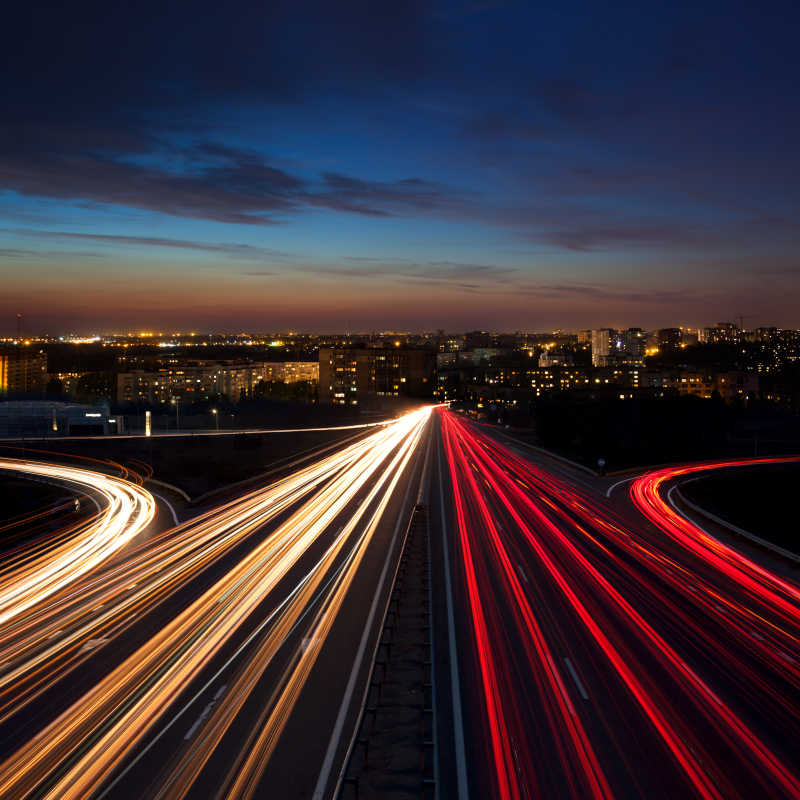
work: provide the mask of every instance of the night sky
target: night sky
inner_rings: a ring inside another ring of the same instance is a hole
[[[745,315],[745,325],[800,326],[800,260],[797,255],[800,196],[800,14],[795,3],[602,3],[242,2],[19,3],[5,11],[0,40],[0,332],[13,331],[16,311],[33,331],[188,330],[550,329],[554,327],[704,325]]]

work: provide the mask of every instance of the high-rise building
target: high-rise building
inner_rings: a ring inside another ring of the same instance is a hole
[[[625,363],[634,364],[643,364],[645,355],[646,335],[641,328],[629,328],[622,333],[623,354],[622,359]]]
[[[658,347],[662,350],[674,350],[679,349],[682,343],[682,332],[680,328],[667,328],[659,330],[657,334],[658,342]]]
[[[616,339],[617,333],[612,329],[592,329],[591,342],[592,366],[607,366],[614,361],[617,353]]]
[[[12,395],[16,394],[35,395],[43,395],[46,383],[47,363],[46,353],[42,350],[24,346],[11,346],[0,349],[0,394]]]
[[[346,405],[356,405],[371,397],[430,397],[434,389],[434,372],[436,364],[436,353],[431,349],[394,346],[379,348],[321,348],[319,359],[319,402]]]

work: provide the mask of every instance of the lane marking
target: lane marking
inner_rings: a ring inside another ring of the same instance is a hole
[[[356,684],[377,610],[379,599],[382,594],[391,559],[395,550],[399,533],[403,520],[403,514],[399,514],[395,526],[392,538],[373,599],[343,697],[319,775],[312,796],[313,800],[322,800],[330,777],[334,759],[340,743],[345,722],[351,703]],[[407,506],[413,481],[409,480],[401,505],[401,510]]]
[[[569,658],[565,657],[564,660],[569,672],[579,691],[582,697],[586,701],[588,701],[589,697],[572,664]]]
[[[152,495],[157,498],[166,505],[173,519],[175,527],[176,525],[177,527],[180,523],[176,512],[172,504],[163,495],[151,492]]]
[[[525,583],[529,583],[529,581],[527,577],[521,564],[517,564],[517,569],[520,575],[520,576]]]
[[[616,482],[609,487],[606,492],[606,497],[610,498],[612,491],[617,487],[623,484],[631,481],[638,477],[640,477],[637,475],[629,477],[620,480]]]
[[[727,547],[729,546],[710,533],[693,518],[679,507],[672,497],[673,493],[677,493],[683,503],[693,510],[714,522],[724,529],[727,529],[779,555],[796,563],[800,563],[800,556],[751,533],[717,516],[688,500],[679,489],[680,485],[696,480],[700,480],[702,476],[684,481],[671,487],[667,494],[667,499],[674,510],[683,518],[695,526],[706,535]]]
[[[188,740],[192,738],[199,726],[205,721],[214,705],[214,702],[209,702],[206,706],[198,718],[184,737],[184,740]]]
[[[107,643],[110,640],[107,638],[98,638],[96,639],[90,639],[85,642],[79,652],[86,652],[90,651]]]
[[[452,589],[444,498],[444,476],[442,462],[441,433],[440,435],[440,445],[437,451],[439,471],[439,487],[445,581],[450,661],[450,678],[452,695],[455,748],[457,775],[457,795],[460,800],[468,800],[469,796],[466,769],[466,761],[464,737],[457,649],[455,632],[454,606]]]

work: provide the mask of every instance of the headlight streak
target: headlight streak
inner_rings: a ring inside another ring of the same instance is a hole
[[[0,633],[0,662],[6,669],[0,675],[0,723],[18,711],[59,678],[91,656],[82,647],[87,640],[109,639],[125,630],[133,620],[179,589],[195,576],[240,543],[262,525],[273,519],[324,483],[359,460],[376,442],[371,439],[358,442],[272,484],[212,510],[175,529],[165,532],[127,553],[123,564],[110,566],[99,573],[85,576],[82,582],[51,598],[59,601],[37,606]]]
[[[170,777],[153,785],[165,787],[153,797],[180,798],[186,794],[208,759],[288,635],[308,612],[312,601],[319,606],[306,635],[307,647],[298,649],[277,684],[258,721],[253,725],[251,738],[240,750],[239,761],[230,768],[224,787],[217,795],[241,798],[252,797],[258,786],[259,780],[293,708],[295,702],[307,680],[387,506],[410,459],[416,449],[426,421],[423,417],[395,455],[335,541],[316,565],[308,583],[282,614],[274,629],[267,632],[228,690],[225,704],[219,706],[205,723],[198,744],[185,753]],[[366,524],[332,579],[322,584],[348,540],[367,515]]]
[[[454,487],[471,486],[466,498],[479,511],[481,535],[488,535],[499,554],[494,523],[482,510],[485,492],[509,516],[565,600],[611,664],[670,751],[698,796],[711,797],[737,796],[741,790],[732,777],[731,764],[717,762],[670,705],[670,693],[665,694],[625,644],[636,640],[660,662],[664,670],[719,738],[737,759],[735,763],[763,793],[800,797],[800,782],[790,769],[642,615],[605,576],[613,576],[628,591],[647,589],[654,601],[645,607],[661,619],[661,608],[685,624],[677,639],[696,650],[698,645],[725,661],[729,672],[740,680],[748,704],[753,693],[773,711],[796,727],[798,709],[748,659],[753,658],[788,682],[797,680],[797,661],[782,659],[770,645],[781,635],[782,652],[798,654],[795,621],[798,609],[790,600],[794,586],[754,564],[758,585],[769,587],[758,596],[764,610],[760,615],[748,611],[725,582],[739,573],[721,569],[720,561],[701,552],[698,544],[673,535],[683,548],[671,554],[653,545],[651,535],[641,535],[591,498],[562,483],[446,412],[441,421],[451,470],[460,470],[453,478]],[[498,570],[513,595],[519,585],[512,566],[498,556]],[[498,785],[513,781],[513,774],[502,758],[496,758]],[[687,611],[693,605],[716,620],[719,631]],[[472,515],[459,520],[459,527],[474,537]],[[663,589],[664,582],[684,597],[677,606]],[[742,558],[734,551],[726,562],[744,570]],[[763,616],[769,611],[783,620],[779,629]],[[592,562],[591,551],[602,555],[604,573]],[[737,649],[725,637],[724,629],[735,630]],[[485,590],[476,602],[487,607]],[[752,638],[756,624],[765,636]],[[492,702],[487,696],[487,711],[491,717]],[[488,647],[476,641],[479,652]]]
[[[31,554],[23,549],[21,558],[4,570],[0,580],[0,625],[4,625],[35,605],[49,598],[104,562],[135,537],[148,525],[155,515],[155,502],[148,492],[126,481],[83,469],[21,460],[0,458],[0,469],[9,470],[44,477],[80,487],[82,491],[97,491],[107,503],[101,514],[82,530],[51,546],[39,543]]]
[[[264,490],[251,493],[246,502],[236,501],[180,528],[174,542],[162,535],[154,545],[140,551],[132,561],[126,559],[115,574],[115,584],[109,591],[115,604],[109,615],[149,605],[151,593],[167,592],[200,562],[206,565],[224,549],[218,541],[240,540],[275,514],[276,499],[284,510],[312,491],[317,492],[269,536],[142,647],[0,766],[0,795],[24,796],[44,791],[45,798],[84,798],[100,790],[167,710],[229,640],[330,525],[376,476],[382,486],[392,470],[381,466],[397,448],[410,457],[431,410],[409,414],[340,452]],[[137,583],[130,595],[113,597],[132,582]],[[291,602],[284,613],[295,615],[302,604]],[[296,689],[306,678],[284,676]],[[297,595],[308,601],[306,589],[318,583],[311,580]],[[73,613],[78,620],[84,609],[77,599]],[[324,605],[335,618],[335,602]],[[101,587],[91,602],[106,597]],[[352,580],[350,566],[341,574]],[[391,469],[402,469],[395,457]],[[337,587],[331,599],[340,597]],[[281,705],[286,713],[288,700]]]

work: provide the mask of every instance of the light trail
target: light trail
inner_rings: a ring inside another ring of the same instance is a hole
[[[766,796],[800,797],[800,784],[790,744],[800,732],[800,643],[794,586],[754,564],[752,573],[736,552],[726,553],[684,526],[661,538],[618,516],[605,504],[536,467],[454,415],[444,413],[442,427],[456,506],[456,515],[487,728],[494,771],[492,795],[515,798],[523,794],[592,796],[586,782],[594,772],[577,748],[584,736],[606,755],[598,761],[617,778],[607,778],[612,791],[627,791],[634,785],[645,795],[694,795],[711,798]],[[554,666],[562,661],[592,666],[576,683],[585,702],[590,694],[605,712],[599,719],[607,734],[596,742],[598,709],[557,706],[559,695],[568,695]],[[524,708],[531,702],[534,721],[545,715],[555,759],[542,744],[525,738]],[[647,762],[659,764],[657,782],[630,757],[648,741]],[[525,754],[521,767],[497,749],[510,739]],[[573,713],[587,727],[566,747]],[[527,682],[520,677],[521,653],[528,653],[529,673]],[[530,581],[520,584],[517,566],[523,566]],[[528,765],[548,763],[548,770],[538,773]],[[599,698],[592,683],[606,687]],[[633,740],[624,731],[638,731]]]
[[[78,488],[81,493],[97,493],[105,503],[100,513],[83,525],[77,526],[60,537],[20,549],[7,558],[0,575],[0,625],[5,626],[12,620],[55,594],[98,567],[138,535],[154,518],[156,506],[149,492],[127,481],[84,469],[16,459],[0,458],[0,470],[10,470],[28,476],[35,476]]]
[[[18,667],[20,678],[42,669],[49,684],[52,659],[57,653],[74,667],[77,643],[106,626],[113,630],[119,619],[149,610],[271,520],[288,513],[272,534],[257,544],[141,647],[0,766],[0,796],[24,797],[34,793],[53,798],[86,798],[99,792],[127,762],[196,678],[200,679],[214,658],[228,648],[265,602],[281,606],[274,594],[291,572],[324,543],[335,520],[346,514],[345,524],[279,617],[265,631],[254,654],[244,662],[244,676],[260,675],[283,641],[286,629],[300,621],[313,597],[320,607],[314,618],[316,647],[307,649],[281,679],[284,689],[269,727],[274,741],[321,647],[394,489],[420,439],[430,413],[429,408],[412,413],[295,474],[215,510],[160,537],[90,583],[90,594],[70,598],[61,613],[48,616],[45,624],[58,632],[50,653],[41,647],[43,627],[38,624],[27,662]],[[193,736],[192,743],[203,743],[206,758],[213,752],[219,716],[213,713]],[[246,768],[255,781],[270,753],[269,746],[259,740],[253,745],[260,758]],[[345,564],[320,597],[323,578],[343,556]],[[178,765],[174,785],[183,792],[194,780]],[[232,709],[230,692],[219,709]],[[7,691],[17,694],[12,680]],[[37,683],[29,691],[42,691]]]
[[[772,608],[794,624],[800,622],[800,587],[780,577],[750,559],[734,548],[709,535],[690,520],[670,507],[661,495],[660,490],[666,482],[691,474],[725,468],[791,463],[800,461],[797,457],[779,457],[715,462],[662,469],[649,472],[634,481],[630,489],[630,497],[639,510],[652,522],[681,545],[705,560],[738,584],[754,599]]]

